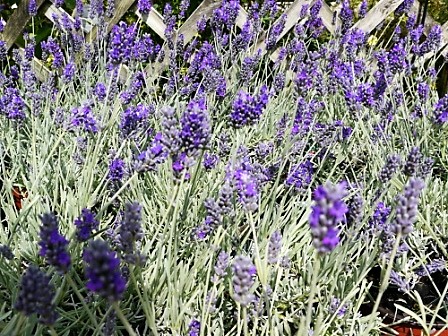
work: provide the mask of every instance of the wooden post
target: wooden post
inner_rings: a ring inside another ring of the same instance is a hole
[[[22,34],[24,29],[31,18],[28,11],[29,0],[24,0],[19,3],[18,8],[14,11],[6,24],[4,28],[2,39],[6,42],[6,47],[8,51],[14,44],[18,37]],[[37,10],[46,0],[36,0]]]

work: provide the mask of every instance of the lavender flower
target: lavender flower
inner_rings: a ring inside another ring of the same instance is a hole
[[[415,178],[411,178],[409,182],[405,187],[403,194],[398,199],[398,203],[396,209],[396,215],[395,219],[391,224],[391,229],[394,234],[401,233],[405,238],[409,233],[413,231],[413,225],[417,218],[418,204],[418,199],[420,194],[424,187],[424,183],[421,179]]]
[[[51,213],[47,213],[40,216],[42,224],[40,231],[40,240],[39,244],[40,248],[39,255],[45,258],[48,264],[54,266],[57,271],[61,273],[66,273],[70,267],[71,263],[71,259],[66,249],[68,242],[58,231],[58,221],[55,214]]]
[[[149,14],[150,11],[152,7],[152,5],[151,1],[147,0],[138,0],[138,2],[137,6],[140,13],[145,14]]]
[[[266,50],[270,50],[274,48],[277,42],[277,40],[280,35],[284,29],[286,21],[286,14],[283,14],[278,20],[278,22],[270,29],[266,42]]]
[[[288,175],[285,181],[285,185],[288,186],[293,187],[296,192],[306,190],[312,181],[313,167],[312,163],[308,159],[306,161],[297,165],[292,166]]]
[[[219,156],[215,154],[207,152],[204,155],[203,161],[203,165],[206,170],[208,171],[213,169],[217,164],[219,160]]]
[[[366,0],[363,0],[360,5],[359,7],[358,14],[359,19],[361,19],[365,17],[367,13],[367,9],[368,5]]]
[[[410,284],[399,274],[396,271],[392,270],[390,275],[390,279],[389,280],[391,284],[397,286],[399,291],[406,293],[410,291]]]
[[[260,91],[260,95],[253,96],[243,91],[240,91],[237,96],[233,103],[232,107],[232,111],[230,115],[230,120],[233,126],[237,128],[240,128],[247,125],[251,125],[255,124],[259,120],[264,108],[266,107],[269,97],[267,91],[267,87],[263,86]]]
[[[239,199],[243,207],[247,211],[254,211],[258,209],[258,200],[259,196],[258,189],[259,189],[258,182],[256,178],[250,171],[242,169],[236,169],[233,176],[234,177],[235,185],[239,195]]]
[[[116,331],[115,333],[116,327],[116,314],[114,310],[111,310],[107,315],[106,320],[102,329],[103,336],[112,336],[116,335]]]
[[[383,184],[385,184],[390,181],[395,173],[397,172],[401,165],[401,157],[397,154],[393,154],[389,156],[388,156],[387,160],[384,166],[381,170],[379,174],[379,181]]]
[[[332,297],[329,308],[329,313],[332,314],[336,313],[337,317],[342,318],[345,314],[348,308],[348,305],[346,304],[345,303],[342,307],[341,305],[341,301],[340,299],[336,297]]]
[[[194,153],[198,150],[206,148],[211,137],[211,131],[210,118],[208,114],[204,100],[200,100],[198,101],[191,101],[188,105],[180,120],[181,125],[180,138],[182,142],[182,146],[188,153]]]
[[[369,225],[371,229],[375,230],[376,232],[380,232],[384,230],[386,225],[387,220],[391,212],[391,208],[386,206],[383,202],[379,202],[376,207],[376,208],[372,217],[369,221]]]
[[[282,236],[280,232],[276,231],[271,235],[268,247],[268,263],[271,264],[275,264],[279,262],[280,260],[280,255],[282,244]]]
[[[211,281],[215,283],[219,282],[222,279],[227,275],[227,271],[229,264],[229,256],[225,251],[221,251],[218,256],[214,269],[215,273]]]
[[[232,275],[233,291],[233,296],[234,300],[243,306],[247,306],[254,300],[254,295],[250,291],[253,286],[255,282],[254,278],[257,272],[255,265],[252,263],[251,259],[245,256],[237,256],[234,260],[232,265],[233,277]]]
[[[54,286],[50,282],[51,277],[47,275],[36,266],[32,265],[26,271],[21,280],[18,297],[13,307],[27,316],[37,313],[39,316],[39,322],[49,326],[54,324],[58,317],[53,301],[55,294]]]
[[[119,249],[123,252],[124,260],[131,264],[136,264],[140,266],[143,266],[145,262],[145,257],[140,252],[136,251],[136,245],[143,237],[143,232],[141,227],[142,217],[141,213],[142,209],[139,203],[135,202],[126,204],[123,216],[119,230]]]
[[[448,122],[448,94],[445,95],[445,96],[439,99],[434,108],[434,121],[439,124],[442,124]]]
[[[200,329],[201,325],[199,321],[196,319],[192,319],[189,325],[188,334],[188,336],[199,336],[200,334]]]
[[[8,260],[12,260],[14,257],[14,256],[9,246],[5,245],[0,245],[0,257],[2,257]]]
[[[313,197],[315,204],[312,208],[312,212],[310,216],[309,221],[313,238],[313,243],[319,253],[323,254],[331,252],[337,245],[339,241],[337,224],[343,220],[348,209],[342,198],[346,196],[345,183],[342,183],[334,185],[328,182],[324,185],[320,185],[314,192]]]
[[[109,165],[108,179],[111,183],[115,184],[119,184],[124,176],[125,174],[125,164],[123,160],[118,158],[116,158],[111,161]]]
[[[29,15],[33,17],[37,15],[38,10],[36,0],[30,0],[28,6],[28,11]]]
[[[416,175],[419,170],[422,163],[423,157],[418,147],[413,147],[410,151],[407,158],[406,162],[403,168],[403,172],[406,176],[411,177]]]
[[[428,264],[424,266],[420,266],[415,272],[416,274],[420,276],[424,276],[429,275],[436,272],[445,270],[446,266],[446,261],[442,259],[434,259]]]
[[[78,128],[86,132],[93,133],[98,133],[98,127],[97,122],[93,114],[91,104],[85,104],[78,108],[72,109],[71,127]]]
[[[145,150],[139,154],[134,166],[134,169],[139,172],[154,171],[157,169],[157,166],[165,161],[168,155],[168,152],[164,150],[164,146],[162,142],[163,136],[161,133],[157,133],[154,138],[149,147]]]
[[[347,226],[353,226],[359,224],[361,224],[363,216],[364,204],[364,200],[359,192],[356,193],[356,194],[351,197],[347,203],[348,209],[348,211],[346,215],[346,220]]]
[[[102,102],[106,98],[107,94],[107,90],[106,86],[102,83],[99,83],[95,86],[94,91],[94,95]]]
[[[76,218],[74,222],[77,229],[76,233],[78,241],[83,242],[87,241],[91,237],[93,230],[97,230],[99,226],[99,221],[95,217],[96,215],[89,209],[83,207],[80,217]]]
[[[98,294],[111,302],[118,301],[121,299],[126,288],[126,282],[120,270],[120,261],[115,252],[111,250],[108,244],[102,240],[93,240],[84,251],[83,258],[85,265],[85,271],[88,281],[86,286],[89,290]]]
[[[132,135],[140,129],[138,128],[144,127],[150,114],[150,110],[147,106],[142,104],[138,104],[137,106],[131,106],[126,109],[123,113],[119,127],[121,131],[122,136],[125,138]]]

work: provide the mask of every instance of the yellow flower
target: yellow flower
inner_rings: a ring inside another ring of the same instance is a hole
[[[50,54],[46,60],[45,62],[47,66],[51,66],[54,60],[54,56]]]
[[[367,43],[370,46],[375,46],[378,42],[378,38],[374,35],[372,35],[368,38]]]

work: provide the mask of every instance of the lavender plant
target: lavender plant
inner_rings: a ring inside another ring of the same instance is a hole
[[[61,14],[50,38],[42,41],[31,33],[24,36],[24,52],[6,50],[6,43],[0,42],[0,300],[0,335],[23,334],[36,330],[42,333],[189,335],[357,335],[379,334],[383,323],[377,311],[388,285],[413,292],[402,279],[410,274],[421,279],[446,271],[447,201],[447,98],[434,91],[438,65],[436,49],[444,39],[438,25],[427,32],[417,24],[407,0],[394,12],[401,24],[384,44],[380,28],[369,34],[352,26],[366,14],[372,3],[343,1],[333,17],[333,34],[327,31],[319,13],[327,9],[321,0],[297,10],[298,21],[290,31],[285,31],[291,19],[273,0],[261,3],[227,0],[214,4],[213,12],[190,26],[199,28],[196,36],[178,29],[192,10],[184,0],[178,10],[168,4],[137,0],[139,19],[135,22],[119,22],[108,29],[109,18],[114,17],[114,1],[76,1],[76,14],[73,21]],[[163,41],[150,32],[144,20],[154,16],[155,10],[164,13]],[[32,57],[40,57],[49,70],[47,78],[41,82]],[[444,305],[425,307],[438,319],[446,314]],[[375,267],[383,267],[378,285],[369,277]],[[33,20],[39,15],[35,1],[26,4]],[[27,191],[20,198],[12,192],[17,185]],[[23,317],[38,314],[40,327],[34,319]],[[436,287],[440,298],[444,297],[443,288]],[[247,17],[239,8],[246,5]],[[68,5],[57,1],[55,7]]]

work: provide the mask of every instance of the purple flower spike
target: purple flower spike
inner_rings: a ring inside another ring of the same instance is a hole
[[[409,233],[413,231],[413,225],[417,218],[418,204],[419,200],[419,196],[425,185],[422,179],[416,178],[411,178],[409,182],[405,187],[403,194],[398,199],[398,204],[397,204],[395,221],[391,223],[391,227],[392,231],[396,234],[400,232],[405,238]]]
[[[77,228],[77,239],[81,242],[87,241],[92,234],[93,230],[97,230],[99,225],[99,221],[95,217],[95,213],[85,207],[84,209],[82,209],[80,217],[75,219],[74,223]]]
[[[95,240],[90,243],[88,247],[84,250],[83,257],[85,264],[85,271],[88,281],[86,286],[89,290],[98,294],[111,302],[118,301],[121,299],[126,287],[126,282],[120,270],[120,261],[115,252],[111,250],[108,244],[102,240]]]
[[[252,263],[251,259],[245,256],[237,256],[233,262],[232,266],[233,274],[232,280],[234,293],[233,296],[234,300],[243,306],[248,306],[254,299],[254,295],[250,291],[255,282],[254,277],[256,276],[257,272],[255,265]]]
[[[53,301],[55,294],[54,286],[50,282],[50,276],[47,275],[37,267],[33,265],[28,268],[22,277],[20,285],[18,298],[14,305],[15,309],[23,313],[24,315],[29,316],[35,313],[39,314],[39,321],[46,325],[53,325],[56,321],[58,317],[55,305]]]
[[[309,221],[313,238],[313,243],[319,253],[323,254],[331,252],[336,247],[339,242],[338,231],[337,225],[343,220],[348,209],[342,198],[346,196],[345,182],[335,185],[328,182],[326,184],[318,187],[314,192],[313,197],[315,204],[312,208],[312,212],[310,216]]]
[[[63,274],[67,272],[71,264],[71,259],[66,249],[68,242],[58,231],[58,221],[56,217],[53,213],[47,213],[40,216],[42,224],[40,232],[40,240],[39,244],[40,248],[39,255],[45,258],[48,264],[54,266],[58,272]]]

